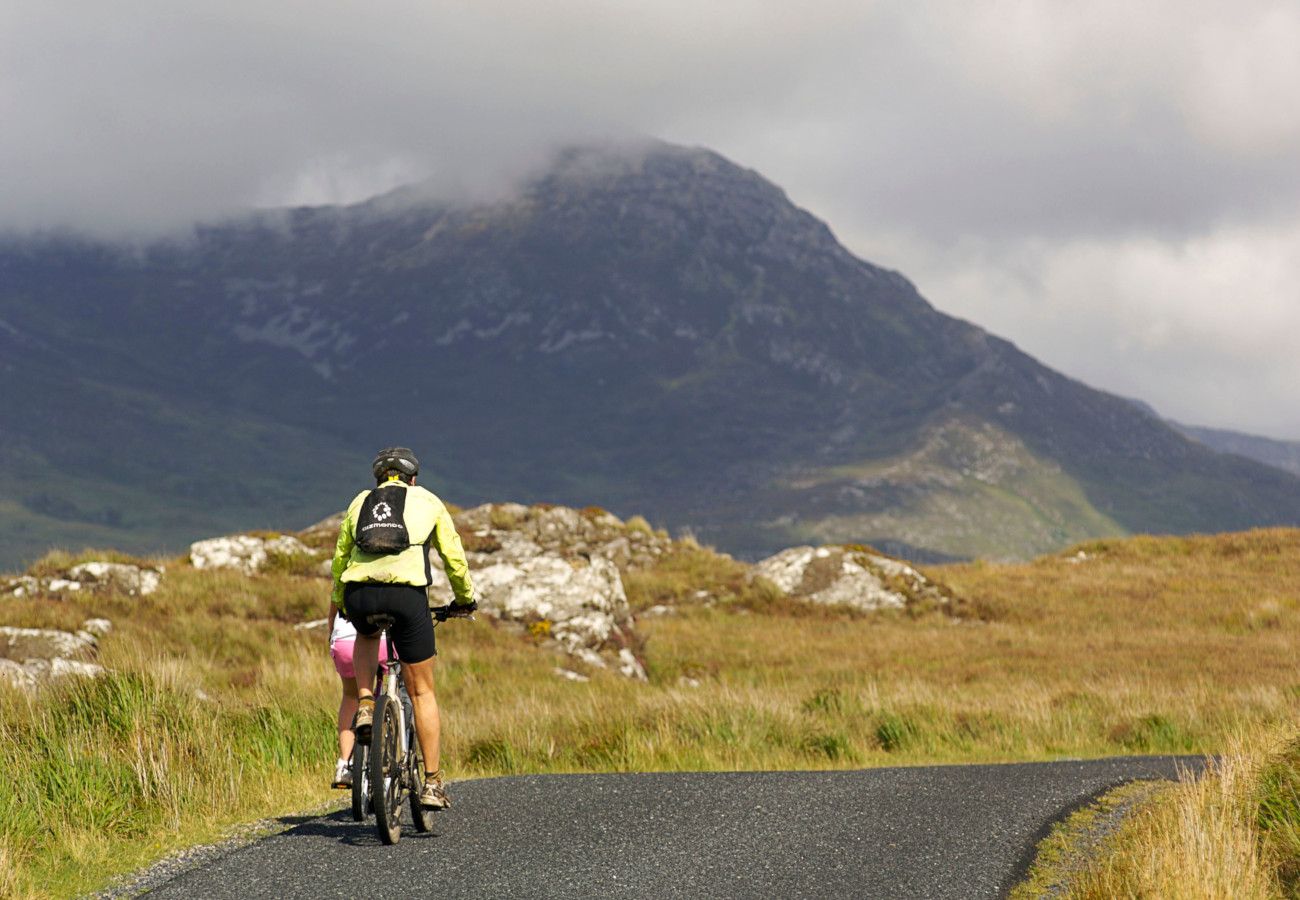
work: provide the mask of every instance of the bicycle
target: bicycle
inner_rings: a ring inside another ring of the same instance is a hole
[[[381,629],[387,646],[388,665],[382,676],[380,690],[376,692],[371,739],[368,746],[359,742],[354,745],[352,811],[354,819],[361,822],[370,808],[375,812],[377,830],[383,844],[397,844],[401,834],[401,808],[404,802],[409,805],[412,822],[418,832],[428,832],[432,827],[434,809],[424,809],[420,802],[424,773],[423,755],[413,723],[413,706],[400,676],[401,666],[394,649],[390,630],[395,621],[389,614],[368,615],[367,621]],[[449,605],[431,609],[435,627],[451,617],[474,617],[455,613]]]

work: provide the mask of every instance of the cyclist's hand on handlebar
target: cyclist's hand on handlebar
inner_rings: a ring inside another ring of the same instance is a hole
[[[448,618],[471,618],[478,606],[477,602],[472,600],[468,603],[453,603],[448,608]]]
[[[458,603],[433,608],[431,611],[436,621],[444,621],[450,618],[460,618],[473,619],[473,613],[477,608],[477,601],[462,604]]]

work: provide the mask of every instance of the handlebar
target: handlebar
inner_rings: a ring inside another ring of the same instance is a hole
[[[456,604],[450,604],[431,608],[431,613],[435,622],[443,622],[453,618],[474,620],[474,616],[472,610],[465,610],[458,608]]]

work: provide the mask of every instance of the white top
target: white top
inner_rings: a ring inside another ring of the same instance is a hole
[[[340,640],[353,639],[357,638],[357,632],[355,626],[346,618],[341,614],[336,614],[330,639],[331,645]]]

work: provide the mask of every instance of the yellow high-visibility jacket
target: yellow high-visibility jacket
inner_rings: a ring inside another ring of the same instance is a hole
[[[407,490],[403,517],[412,545],[399,552],[379,555],[366,553],[355,545],[355,524],[361,507],[370,490],[363,491],[350,503],[341,525],[332,565],[333,585],[332,602],[341,611],[343,607],[344,584],[356,582],[377,582],[426,586],[432,582],[428,550],[433,547],[440,556],[457,603],[468,603],[474,600],[473,587],[461,541],[450,514],[441,500],[431,492],[421,486],[409,486],[397,479],[390,479],[385,486],[397,484]]]

